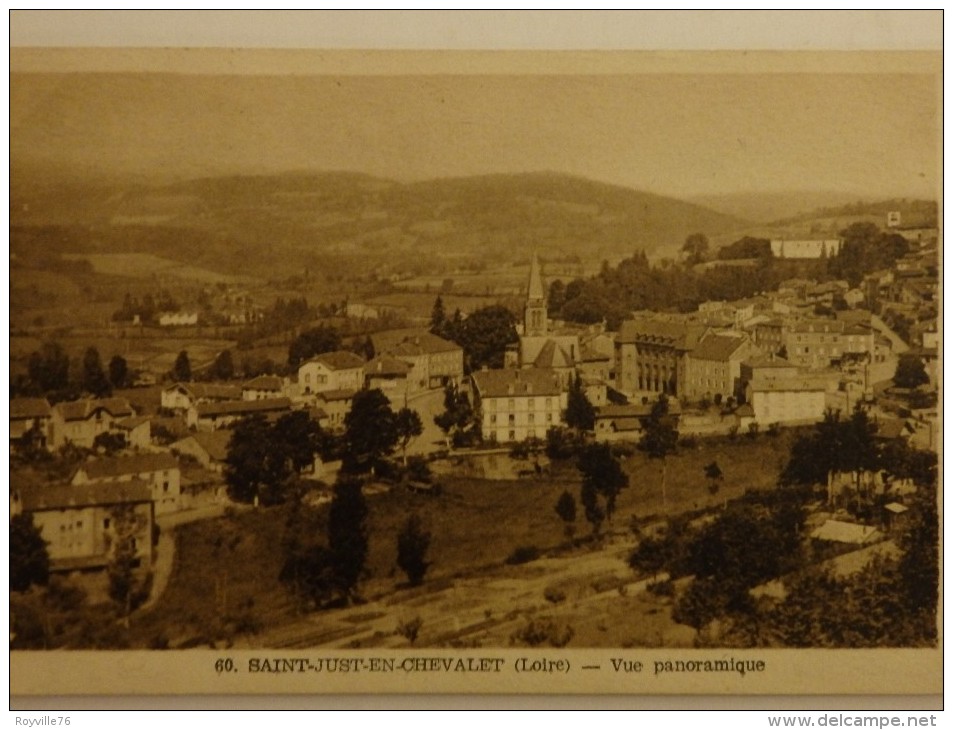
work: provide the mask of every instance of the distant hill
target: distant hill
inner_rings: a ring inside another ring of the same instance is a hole
[[[782,220],[805,214],[825,206],[839,206],[854,203],[859,199],[856,195],[841,192],[800,190],[796,191],[753,193],[733,193],[691,197],[689,201],[725,214],[749,220],[761,224]]]
[[[173,258],[189,257],[190,262],[229,271],[255,264],[288,271],[319,270],[328,257],[356,256],[375,261],[375,271],[429,271],[463,259],[515,261],[538,249],[548,257],[575,255],[588,259],[616,259],[643,248],[652,257],[675,256],[687,235],[699,231],[715,237],[745,228],[745,221],[676,199],[556,173],[536,173],[441,179],[404,183],[348,172],[218,176],[148,186],[138,179],[107,178],[84,185],[73,175],[64,178],[60,171],[44,172],[35,164],[12,173],[11,226],[80,225],[93,227],[98,234],[88,243],[96,252],[138,252]]]

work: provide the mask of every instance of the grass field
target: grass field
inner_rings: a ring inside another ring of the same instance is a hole
[[[366,599],[381,599],[400,590],[406,579],[396,566],[396,535],[409,515],[417,512],[432,533],[426,586],[441,586],[460,576],[489,575],[506,570],[505,561],[517,547],[534,547],[542,554],[565,551],[565,535],[553,506],[565,488],[578,498],[578,473],[567,464],[550,478],[501,481],[446,477],[442,495],[415,494],[398,488],[368,497],[370,538],[366,577],[360,589]],[[183,641],[211,636],[223,615],[232,626],[256,624],[271,629],[300,619],[278,577],[283,560],[281,544],[285,515],[281,508],[240,511],[229,517],[179,527],[175,565],[168,587],[153,609],[135,619],[132,632],[143,646],[163,635],[174,647]],[[772,486],[794,435],[789,432],[773,437],[762,435],[753,441],[741,436],[736,441],[704,442],[694,448],[683,448],[667,460],[668,514],[712,506],[747,489]],[[660,464],[636,453],[625,461],[632,485],[619,496],[616,517],[604,532],[628,534],[631,517],[652,520],[661,513]],[[717,496],[711,497],[702,467],[717,459],[725,475]],[[576,536],[589,535],[589,529],[579,508]],[[660,615],[658,628],[646,627],[646,641],[668,621]],[[603,621],[595,621],[589,631],[604,632]]]

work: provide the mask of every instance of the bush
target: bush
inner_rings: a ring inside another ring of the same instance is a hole
[[[733,425],[729,428],[728,435],[728,440],[734,441],[737,437],[739,429],[738,425]]]
[[[402,620],[398,623],[397,630],[397,634],[407,639],[412,646],[418,637],[420,629],[422,628],[423,621],[418,615],[413,618],[406,621]]]
[[[546,600],[554,604],[558,604],[566,600],[566,593],[561,589],[554,586],[547,586],[544,591],[544,596]]]
[[[660,597],[674,597],[675,593],[674,583],[670,580],[666,580],[649,584],[646,589],[650,594]]]
[[[540,558],[540,550],[535,546],[529,546],[520,546],[514,549],[510,555],[506,558],[505,563],[509,565],[514,565],[523,564]]]
[[[698,439],[694,436],[686,436],[679,441],[679,446],[686,448],[696,448],[698,445]]]
[[[774,422],[768,425],[767,434],[772,437],[776,437],[780,435],[781,429],[780,423]]]
[[[568,644],[574,634],[573,628],[569,625],[558,625],[552,618],[541,618],[531,620],[511,635],[510,640],[511,644],[522,644],[533,647],[548,644],[554,647],[562,647]]]

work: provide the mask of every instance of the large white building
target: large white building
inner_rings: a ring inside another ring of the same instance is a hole
[[[507,442],[521,441],[531,438],[544,438],[550,428],[565,425],[565,412],[567,404],[567,392],[562,388],[560,376],[551,369],[524,368],[520,369],[501,369],[480,371],[472,375],[475,410],[480,414],[483,438],[488,441]]]

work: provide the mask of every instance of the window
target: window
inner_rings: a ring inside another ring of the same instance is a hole
[[[109,518],[105,518],[103,521],[103,529],[109,529],[111,524],[111,522]]]
[[[528,417],[528,421],[531,425],[532,424],[535,422],[535,417],[534,419],[535,414],[531,413],[530,413]]]
[[[508,399],[507,405],[508,409],[512,411],[515,407],[515,403],[514,399]]]
[[[169,489],[169,482],[167,481],[163,483],[163,491],[164,493],[168,493]]]
[[[512,441],[516,439],[516,434],[514,430],[510,430],[508,435],[508,439]]]
[[[547,397],[545,401],[545,404],[547,409],[551,408],[552,404],[552,398]]]
[[[509,425],[515,425],[515,415],[511,413],[508,417],[508,421]]]
[[[534,398],[529,398],[528,401],[527,405],[529,409],[533,409],[534,407]]]
[[[494,414],[493,413],[490,417],[490,423],[492,424],[496,424],[497,422],[497,416]]]
[[[78,520],[76,523],[76,529],[82,529],[83,525],[83,521],[82,520]]]
[[[552,423],[553,419],[553,414],[551,413],[547,413],[546,416],[547,423]]]

